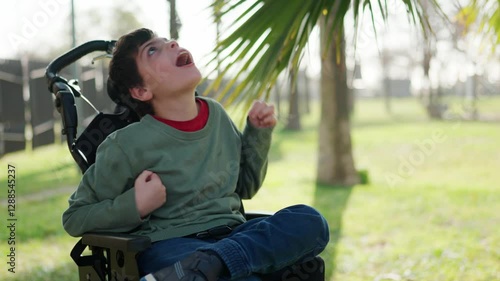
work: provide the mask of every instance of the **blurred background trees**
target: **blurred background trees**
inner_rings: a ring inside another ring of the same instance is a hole
[[[238,73],[230,78],[229,85],[237,85],[233,91],[229,86],[217,94],[221,99],[235,100],[240,99],[248,106],[251,100],[268,96],[280,73],[288,67],[293,81],[299,66],[312,31],[318,24],[320,29],[321,59],[321,118],[319,130],[319,145],[321,153],[318,157],[317,181],[324,184],[349,186],[361,182],[353,161],[350,131],[349,110],[352,99],[347,82],[344,20],[349,10],[353,10],[354,25],[357,29],[362,19],[359,16],[361,12],[366,12],[371,21],[375,23],[375,8],[384,21],[389,13],[387,1],[346,1],[310,1],[306,3],[302,1],[257,1],[249,1],[248,8],[243,9],[235,24],[238,27],[228,34],[218,45],[215,54],[227,53],[232,55],[222,58],[215,58],[224,62],[222,73],[216,79],[213,84],[221,83],[225,74],[231,70]],[[429,23],[427,5],[432,5],[435,11],[441,11],[436,1],[431,1],[423,5],[418,1],[402,1],[408,14],[408,19],[422,28],[427,37],[431,27]],[[243,2],[236,1],[226,3],[226,10],[222,13],[222,17],[239,9]],[[297,108],[293,83],[290,92],[291,108]],[[219,5],[219,1],[214,1],[215,5]]]
[[[496,0],[416,1],[390,0],[364,1],[294,1],[274,0],[236,1],[220,0],[204,2],[214,25],[198,25],[196,34],[181,28],[181,14],[176,9],[186,3],[172,0],[161,0],[155,4],[162,13],[158,18],[150,14],[142,14],[144,2],[130,2],[108,1],[99,5],[76,3],[75,29],[77,44],[90,40],[115,38],[133,29],[149,25],[154,20],[161,21],[170,38],[180,37],[181,43],[193,38],[201,45],[215,46],[205,65],[197,63],[208,79],[199,87],[199,93],[211,94],[225,104],[244,109],[256,98],[272,99],[276,103],[280,120],[286,130],[301,130],[301,118],[307,114],[311,100],[320,100],[322,115],[319,126],[319,147],[317,181],[330,184],[351,185],[360,182],[359,172],[353,160],[350,120],[356,109],[356,100],[360,98],[384,97],[386,113],[394,114],[393,99],[405,97],[415,97],[430,118],[444,120],[457,119],[472,120],[495,119],[495,115],[480,113],[477,104],[481,97],[498,93],[495,87],[499,80],[498,67],[499,4]],[[19,54],[32,59],[49,60],[70,48],[70,25],[56,25],[47,23],[38,29],[56,31],[57,36],[43,38],[34,36],[19,49]],[[187,25],[199,19],[192,15],[182,20]],[[209,40],[201,39],[200,34],[211,33],[215,34]],[[86,77],[92,74],[88,70],[81,73]],[[67,8],[60,6],[58,13]],[[38,19],[33,13],[32,22]]]

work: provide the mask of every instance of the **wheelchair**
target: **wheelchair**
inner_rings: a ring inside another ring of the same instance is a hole
[[[78,114],[76,104],[76,98],[81,98],[95,108],[89,100],[84,97],[77,84],[59,75],[60,70],[93,52],[105,52],[101,57],[105,56],[110,57],[116,41],[94,40],[85,43],[72,49],[53,60],[47,67],[45,75],[49,92],[53,93],[55,98],[55,107],[61,116],[62,126],[62,134],[66,136],[66,142],[70,153],[83,174],[95,161],[97,148],[104,139],[113,132],[139,120],[138,116],[131,107],[121,102],[115,88],[108,78],[107,93],[111,100],[116,103],[114,113],[107,113],[99,112],[79,135],[77,134],[78,122]],[[79,269],[79,281],[109,281],[113,280],[134,281],[141,279],[135,256],[152,245],[149,237],[133,235],[125,233],[85,233],[71,251],[70,255]],[[261,276],[264,281],[279,280],[293,280],[324,281],[325,275],[324,262],[319,256],[312,260],[294,265],[275,273]],[[270,214],[245,212],[241,203],[243,213],[248,220],[255,218],[269,215]]]

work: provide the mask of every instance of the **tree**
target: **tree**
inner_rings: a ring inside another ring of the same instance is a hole
[[[177,13],[176,4],[176,0],[167,0],[170,4],[170,14],[169,18],[170,34],[171,39],[175,39],[175,40],[179,39],[179,31],[181,27],[181,23]]]
[[[343,185],[353,185],[359,183],[359,177],[355,167],[352,152],[349,113],[349,89],[347,85],[347,75],[346,64],[344,30],[343,24],[334,25],[340,6],[336,6],[334,10],[323,16],[328,24],[320,26],[322,54],[325,54],[321,62],[321,115],[319,131],[319,147],[320,151],[318,159],[317,181],[324,184]],[[328,40],[331,35],[335,38],[336,42],[332,44],[328,44]]]
[[[500,1],[496,0],[469,0],[469,3],[464,7],[456,5],[457,11],[453,21],[454,25],[454,32],[453,37],[455,49],[472,59],[474,68],[478,67],[477,61],[483,60],[490,60],[494,57],[498,58],[499,53],[497,48],[500,44]],[[460,113],[462,118],[470,118],[476,121],[479,117],[479,112],[477,106],[480,91],[479,82],[480,80],[477,71],[472,77],[472,89],[465,92],[468,98],[467,105],[462,106],[465,112]],[[474,46],[470,43],[473,40],[466,40],[472,37],[480,38],[481,44]]]
[[[436,39],[434,38],[427,37],[423,39],[423,56],[422,65],[424,77],[424,85],[425,101],[426,109],[428,114],[431,119],[442,119],[445,111],[445,107],[442,103],[441,96],[441,85],[438,85],[438,89],[436,91],[431,85],[430,72],[431,66],[431,62],[436,52]],[[429,4],[429,0],[425,0],[422,2],[423,8],[432,22],[434,18],[433,27],[437,27],[439,24],[435,19],[438,18],[436,13],[430,9]],[[438,28],[446,28],[442,26]],[[426,32],[429,33],[430,29]]]
[[[222,59],[223,68],[218,76],[207,90],[218,86],[226,76],[233,75],[228,85],[219,92],[218,97],[229,103],[241,99],[241,106],[248,108],[254,99],[263,97],[267,99],[279,74],[289,66],[297,69],[313,29],[318,23],[320,27],[322,49],[321,94],[320,154],[317,181],[325,184],[342,185],[353,185],[359,181],[352,154],[348,108],[349,92],[347,87],[345,63],[344,19],[349,9],[353,9],[355,26],[358,27],[360,11],[367,10],[371,13],[373,23],[375,15],[372,10],[377,7],[385,20],[388,9],[387,1],[377,0],[375,8],[369,0],[342,1],[338,0],[309,1],[295,0],[255,0],[251,1],[229,1],[221,14],[222,18],[232,13],[240,13],[233,25],[235,26],[215,48],[214,53],[221,53],[225,55]],[[410,20],[415,23],[420,22],[423,27],[428,25],[419,0],[401,0],[406,7]],[[431,0],[433,5],[438,6],[435,0]],[[228,91],[235,85],[234,91]],[[221,1],[215,0],[215,4]]]
[[[290,77],[289,82],[290,92],[288,96],[289,105],[288,110],[288,116],[285,127],[287,130],[298,131],[301,129],[300,116],[299,101],[298,76],[298,69],[291,67],[289,71],[289,75]]]
[[[457,24],[462,26],[463,28],[462,32],[465,34],[472,30],[475,24],[477,26],[476,31],[480,33],[488,44],[491,46],[493,52],[499,44],[500,46],[500,1],[496,0],[469,0],[469,4],[461,8],[456,17]]]

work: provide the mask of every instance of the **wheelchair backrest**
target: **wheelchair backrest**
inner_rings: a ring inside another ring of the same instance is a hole
[[[98,113],[89,125],[79,136],[77,135],[78,119],[78,114],[75,102],[75,98],[81,98],[90,103],[80,92],[79,88],[59,75],[59,71],[86,55],[96,51],[105,51],[107,55],[97,57],[109,57],[112,53],[116,41],[93,40],[76,47],[61,55],[48,64],[45,75],[49,91],[55,95],[55,104],[57,111],[61,114],[63,127],[62,131],[66,136],[66,141],[71,154],[83,173],[95,162],[95,155],[98,147],[107,136],[113,132],[139,120],[140,119],[134,111],[129,107],[120,103],[120,99],[117,90],[108,79],[107,91],[109,96],[117,105],[116,109],[114,114],[110,114]]]
[[[128,106],[122,103],[117,88],[112,81],[108,77],[107,82],[107,93],[111,100],[116,103],[115,113],[111,114],[101,112],[97,114],[86,128],[76,139],[71,149],[72,154],[76,154],[82,157],[74,157],[76,161],[83,173],[93,164],[95,163],[96,153],[99,146],[110,134],[117,130],[125,127],[132,123],[136,122],[140,120],[139,116]]]
[[[107,136],[117,130],[125,127],[134,122],[137,122],[139,119],[135,113],[130,108],[118,105],[117,106],[117,113],[113,114],[101,113],[97,114],[86,128],[77,138],[72,149],[82,157],[75,158],[75,159],[83,174],[95,161],[97,149],[101,143],[105,140]]]

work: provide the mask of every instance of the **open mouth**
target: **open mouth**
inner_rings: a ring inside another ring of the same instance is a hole
[[[177,58],[176,61],[176,66],[179,67],[180,67],[192,64],[193,62],[193,61],[189,53],[187,52],[181,52]]]

